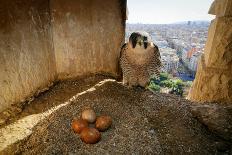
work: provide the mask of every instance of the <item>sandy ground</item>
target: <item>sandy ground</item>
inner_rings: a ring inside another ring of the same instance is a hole
[[[32,101],[23,103],[16,105],[14,105],[0,114],[0,119],[3,120],[0,126],[0,154],[14,154],[17,146],[22,141],[26,139],[32,132],[32,128],[39,122],[45,118],[58,109],[70,103],[70,100],[73,100],[75,97],[84,93],[89,89],[103,80],[110,77],[99,75],[95,75],[97,76],[92,76],[84,77],[76,79],[58,82],[47,91],[43,92]]]
[[[115,81],[110,79],[99,83],[98,82],[106,78],[99,76],[90,78],[89,82],[94,81],[91,85],[95,87],[83,87],[87,82],[82,81],[83,89],[76,90],[77,88],[73,88],[74,92],[72,98],[65,102],[59,100],[59,106],[52,111],[47,111],[43,112],[43,117],[28,135],[19,143],[2,152],[9,154],[87,154],[231,154],[231,142],[226,141],[215,134],[209,131],[207,127],[199,122],[191,112],[192,107],[194,104],[184,99],[172,95],[155,93],[139,88],[130,89]],[[80,140],[79,136],[72,131],[71,126],[71,122],[74,117],[79,117],[82,110],[87,107],[91,107],[96,111],[98,115],[107,114],[111,116],[113,120],[113,126],[107,131],[102,133],[102,139],[99,143],[92,145],[85,144]],[[57,93],[52,93],[49,98],[51,100],[73,85],[73,81],[68,84],[59,84],[64,87],[57,88]],[[39,101],[44,102],[43,100],[47,93],[53,92],[56,86],[49,91],[41,95]],[[26,111],[34,111],[32,107]],[[89,90],[82,92],[84,88]]]
[[[22,118],[33,114],[37,114],[45,112],[53,107],[54,107],[63,103],[68,100],[75,95],[90,88],[99,82],[110,77],[99,75],[95,75],[97,76],[91,76],[83,77],[76,79],[72,79],[60,82],[58,82],[47,91],[44,92],[35,97],[33,101],[29,102],[21,103],[17,105],[14,105],[0,114],[0,120],[5,123],[0,124],[0,128],[10,124]]]

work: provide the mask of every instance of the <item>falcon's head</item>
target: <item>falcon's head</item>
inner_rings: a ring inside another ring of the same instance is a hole
[[[147,32],[134,32],[130,35],[129,40],[129,44],[131,44],[134,49],[136,46],[142,46],[146,49],[151,42],[151,38]]]

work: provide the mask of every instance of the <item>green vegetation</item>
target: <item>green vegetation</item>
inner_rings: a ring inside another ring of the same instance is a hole
[[[178,95],[183,96],[183,94],[184,90],[183,92],[184,85],[185,85],[183,81],[179,79],[173,81],[172,89],[170,93],[173,94],[174,94]]]
[[[154,83],[150,83],[149,88],[154,91],[160,92],[160,86]]]
[[[162,72],[164,73],[160,73],[160,81],[164,81],[170,79],[170,75],[168,73]]]
[[[191,81],[183,82],[181,79],[173,78],[170,74],[166,73],[161,73],[159,79],[151,78],[150,84],[149,84],[148,88],[154,91],[161,92],[162,92],[162,88],[164,88],[168,89],[168,93],[173,94],[180,95],[178,96],[183,96],[184,90],[187,86],[187,88],[191,87],[192,83]]]
[[[172,88],[173,84],[173,81],[171,80],[163,80],[165,81],[160,81],[160,86],[170,88]]]

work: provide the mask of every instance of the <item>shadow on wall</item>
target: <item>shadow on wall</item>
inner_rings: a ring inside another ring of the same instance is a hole
[[[81,76],[86,74],[104,72],[117,76],[117,62],[121,46],[124,42],[125,20],[126,0],[68,0],[40,0],[36,1],[30,0],[10,0],[8,1],[0,0],[0,16],[1,20],[0,31],[0,80],[0,111],[15,103],[24,101],[31,96],[52,84],[54,80],[59,80]]]

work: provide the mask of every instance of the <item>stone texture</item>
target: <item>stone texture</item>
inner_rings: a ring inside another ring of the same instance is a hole
[[[53,46],[52,43],[50,27],[49,4],[47,0],[40,0],[36,1],[32,0],[0,0],[0,71],[0,111],[6,108],[10,105],[19,102],[21,102],[28,98],[40,90],[50,85],[55,78],[55,72],[56,74],[54,54],[52,50]]]
[[[52,19],[54,46],[56,56],[57,70],[59,79],[71,78],[85,74],[100,72],[110,73],[116,76],[117,72],[117,67],[120,50],[121,45],[124,43],[124,26],[122,20],[122,11],[119,0],[56,0],[51,0]]]
[[[211,24],[209,29],[208,38],[205,49],[204,54],[201,59],[198,65],[198,68],[195,80],[191,89],[188,96],[189,99],[195,101],[204,102],[206,101],[211,102],[215,101],[222,102],[227,102],[232,103],[232,43],[232,0],[215,0],[210,9],[209,13],[217,15],[215,20],[213,20]]]
[[[212,22],[209,29],[208,38],[205,49],[205,58],[206,66],[209,67],[214,67],[222,69],[228,69],[231,67],[232,63],[232,17],[219,17],[212,21]]]
[[[179,155],[212,155],[229,154],[232,147],[231,142],[227,144],[226,141],[211,132],[192,115],[190,105],[191,107],[194,103],[169,94],[153,93],[147,90],[139,89],[129,89],[125,87],[120,83],[110,80],[106,80],[101,82],[88,92],[87,91],[73,100],[69,100],[66,105],[55,111],[49,116],[42,121],[33,129],[33,133],[22,143],[19,150],[14,149],[15,154],[34,154],[38,155],[59,154],[115,154],[132,154]],[[80,140],[79,136],[73,132],[70,125],[74,117],[79,116],[82,110],[87,107],[92,107],[97,114],[106,114],[111,116],[113,122],[111,128],[105,132],[102,132],[102,138],[99,143],[92,145],[87,145]],[[219,122],[225,116],[225,121],[230,120],[231,115],[223,114],[222,117],[216,117],[220,127],[224,123],[226,125],[231,123]],[[221,114],[220,110],[215,114]],[[226,130],[229,127],[224,126]],[[213,104],[208,105],[213,107]],[[213,119],[213,112],[211,115]]]
[[[231,16],[232,14],[232,1],[230,0],[215,0],[211,6],[209,10],[209,14],[216,15],[217,17],[226,16]]]
[[[30,100],[33,95],[44,90],[56,80],[60,79],[73,78],[87,74],[94,73],[108,73],[116,76],[118,67],[117,61],[119,56],[121,46],[124,41],[124,33],[126,13],[126,0],[48,0],[0,0],[0,112],[12,104],[25,101]]]
[[[213,101],[222,102],[232,102],[232,80],[231,71],[229,70],[213,68],[206,67],[204,60],[204,56],[203,55],[198,65],[198,69],[195,80],[194,79],[193,85],[189,92],[188,99],[195,101],[202,102],[208,101],[209,102],[215,102]]]
[[[193,115],[210,130],[215,133],[220,137],[226,140],[231,141],[232,141],[232,106],[230,105],[223,105],[212,104],[208,105],[202,105],[192,106],[191,109]]]

